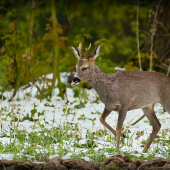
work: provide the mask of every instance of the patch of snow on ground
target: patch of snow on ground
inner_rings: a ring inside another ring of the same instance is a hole
[[[34,97],[37,92],[36,86],[32,86],[24,90],[23,91],[23,87],[19,89],[18,93],[15,98],[13,102],[8,102],[7,100],[0,102],[0,108],[7,106],[6,107],[7,112],[10,112],[11,108],[16,107],[14,106],[19,106],[20,110],[21,118],[27,114],[27,113],[31,114],[30,110],[31,111],[34,107],[34,103],[38,106],[36,108],[38,112],[42,112],[44,109],[45,113],[44,116],[39,117],[41,125],[43,124],[50,129],[50,128],[59,126],[59,124],[64,124],[62,123],[67,122],[78,123],[82,128],[82,135],[86,135],[85,134],[88,128],[92,131],[96,131],[98,129],[105,129],[100,122],[100,115],[92,114],[90,113],[98,111],[101,113],[104,109],[104,104],[100,102],[99,104],[94,103],[90,102],[95,99],[97,95],[93,89],[87,90],[89,95],[89,100],[87,104],[84,105],[87,107],[76,110],[78,111],[73,120],[73,115],[68,115],[67,117],[63,116],[63,108],[66,102],[59,99],[61,98],[56,95],[59,93],[57,87],[54,91],[54,95],[49,103],[45,98],[41,101]],[[128,111],[127,115],[124,122],[124,127],[130,130],[129,136],[133,135],[131,143],[132,147],[125,146],[120,149],[123,151],[137,151],[142,154],[143,147],[141,147],[141,140],[146,140],[152,131],[152,126],[149,125],[149,123],[145,123],[146,117],[134,126],[130,126],[131,122],[132,123],[143,115],[142,109],[135,109],[137,110]],[[156,104],[155,107],[156,114],[159,119],[162,126],[160,130],[170,128],[170,116],[166,111],[164,114],[162,113],[163,109],[160,104]],[[106,122],[115,129],[116,129],[118,114],[117,112],[113,112],[107,117]],[[34,126],[35,122],[26,120],[19,123],[19,129],[25,129],[30,132],[32,131],[32,127]],[[9,123],[10,117],[5,121],[1,119],[2,128],[0,133],[9,133],[10,128]],[[71,88],[66,88],[67,93],[68,101],[72,102],[75,100],[73,92]],[[95,150],[102,148],[106,144],[105,139],[97,140],[98,146]],[[96,118],[94,126],[92,122],[88,119],[84,120],[77,120],[83,114],[90,119]],[[12,154],[0,154],[0,159],[13,159]],[[62,82],[67,82],[68,73],[62,73],[61,78]],[[143,131],[144,129],[144,135],[135,140],[136,136],[136,131]],[[9,142],[9,138],[3,136],[0,140],[3,144]],[[149,150],[154,150],[155,147],[161,147],[160,144],[152,144]],[[12,92],[5,92],[4,94],[8,99],[12,94]],[[45,107],[44,104],[47,103],[52,104],[56,107]],[[72,104],[69,103],[68,106],[74,109],[74,105],[79,102]],[[24,99],[26,93],[30,93],[32,95]],[[2,114],[1,118],[5,118],[7,114]],[[69,152],[64,158],[69,158],[70,154]],[[44,117],[48,123],[49,121],[48,125],[44,123]],[[21,97],[21,101],[17,101],[17,97]],[[52,74],[50,74],[46,77],[52,78]],[[37,82],[37,85],[41,87],[42,85]],[[114,147],[110,143],[108,147]],[[80,148],[79,147],[78,151],[85,150]],[[89,160],[89,157],[85,157],[86,160]],[[56,121],[53,124],[53,119]],[[166,138],[169,139],[169,134]],[[57,155],[54,155],[49,158],[51,158]],[[81,143],[86,142],[82,140]],[[160,154],[156,156],[161,156]],[[143,155],[147,155],[147,153]]]

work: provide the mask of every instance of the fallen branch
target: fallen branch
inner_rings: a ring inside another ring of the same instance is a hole
[[[138,119],[138,120],[131,124],[132,125],[134,126],[136,124],[146,116],[144,115],[142,116]]]

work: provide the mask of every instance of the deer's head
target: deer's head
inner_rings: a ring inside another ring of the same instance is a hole
[[[81,83],[79,82],[87,81],[90,74],[92,74],[94,66],[94,62],[97,57],[98,57],[100,49],[100,43],[98,46],[90,55],[88,55],[88,51],[89,51],[91,47],[91,43],[87,49],[86,47],[86,51],[84,55],[81,50],[82,48],[82,44],[80,43],[78,48],[75,48],[73,45],[72,47],[74,54],[78,59],[78,62],[76,66],[76,73],[73,78],[72,81],[71,85]]]

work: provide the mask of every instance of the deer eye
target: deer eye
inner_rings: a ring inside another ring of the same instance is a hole
[[[87,70],[87,68],[82,68],[82,72],[83,71]]]

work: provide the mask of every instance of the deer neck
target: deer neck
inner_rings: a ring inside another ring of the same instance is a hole
[[[102,98],[102,96],[107,94],[108,88],[109,85],[110,87],[110,81],[108,79],[109,74],[106,74],[101,71],[95,64],[92,70],[92,73],[90,74],[88,79],[87,81],[94,89],[98,94],[100,98],[101,96]]]

